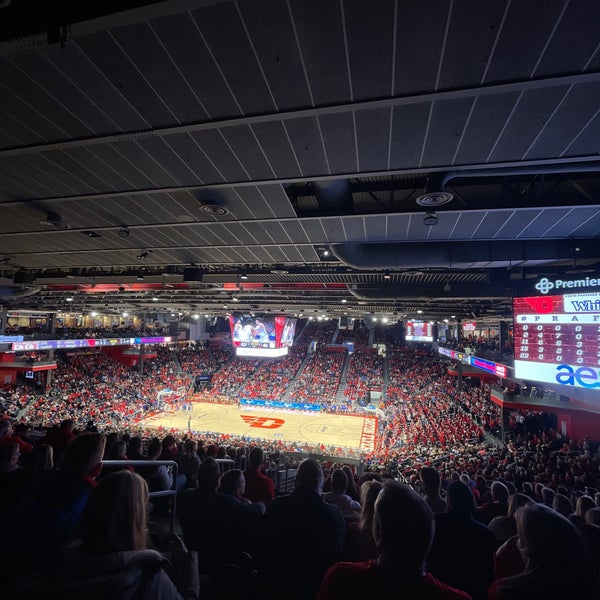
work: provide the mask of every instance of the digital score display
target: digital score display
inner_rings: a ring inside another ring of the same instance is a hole
[[[514,298],[514,326],[515,376],[523,379],[588,389],[600,389],[600,293],[584,293],[549,296]]]
[[[466,365],[474,367],[495,375],[501,378],[504,378],[508,377],[510,367],[505,365],[457,351],[441,347],[438,347],[438,352],[439,354],[461,362]]]
[[[72,339],[48,340],[17,342],[11,344],[12,351],[52,350],[61,349],[69,349],[88,348],[110,346],[145,344],[171,343],[173,337],[155,337],[141,338],[106,338]]]
[[[433,323],[420,321],[408,321],[406,324],[405,341],[414,341],[433,342]]]

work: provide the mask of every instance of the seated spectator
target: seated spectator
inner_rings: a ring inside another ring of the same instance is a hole
[[[262,473],[264,458],[263,450],[259,447],[255,447],[250,452],[248,459],[248,467],[244,474],[246,482],[245,494],[244,497],[253,502],[263,502],[266,506],[274,499],[274,484],[272,480]]]
[[[317,600],[336,600],[344,598],[426,598],[430,600],[466,600],[470,598],[468,594],[452,588],[424,572],[426,558],[432,542],[434,526],[432,511],[423,499],[406,485],[392,481],[388,481],[376,500],[374,518],[373,533],[379,553],[379,560],[359,563],[337,563],[328,570],[324,577],[317,595]]]
[[[185,443],[183,454],[178,458],[178,462],[180,471],[186,478],[185,488],[195,488],[197,483],[197,476],[200,465],[200,459],[198,455],[198,444],[195,440],[188,439]]]
[[[514,517],[515,513],[518,508],[526,505],[531,500],[523,494],[517,493],[510,495],[508,503],[508,512],[507,516],[500,516],[496,517],[490,522],[489,527],[493,534],[497,542],[501,544],[517,534],[516,522]]]
[[[117,440],[111,446],[106,454],[105,460],[110,460],[127,461],[129,459],[126,453],[127,447],[126,442],[122,440]],[[115,466],[105,466],[103,468],[102,478],[112,473],[122,470],[127,470],[133,472],[133,468],[131,465]]]
[[[10,420],[4,419],[0,421],[0,444],[13,443],[18,443],[20,454],[25,455],[31,452],[33,448],[32,444],[25,441],[15,434],[14,434]]]
[[[318,462],[312,459],[306,459],[300,465],[297,472],[294,492],[288,496],[276,498],[268,507],[262,521],[261,532],[261,552],[260,561],[263,573],[269,578],[265,582],[265,597],[270,598],[281,598],[281,590],[285,589],[286,598],[301,599],[312,599],[326,570],[342,557],[342,553],[345,543],[345,524],[341,513],[337,507],[326,503],[321,497],[324,477],[322,468]],[[290,585],[290,565],[301,565],[301,575]]]
[[[598,508],[591,508],[586,512],[585,519],[585,523],[593,525],[600,526],[600,507]]]
[[[236,551],[252,552],[255,546],[259,519],[262,513],[253,504],[241,501],[231,496],[216,493],[219,483],[219,468],[215,459],[207,456],[201,464],[198,471],[198,488],[184,490],[181,495],[177,510],[185,542],[190,549],[198,551],[200,559],[200,568],[203,573],[211,573],[216,567],[228,563]]]
[[[486,525],[495,517],[500,516],[506,516],[508,511],[508,505],[509,491],[506,485],[499,481],[494,481],[491,486],[491,494],[492,502],[484,505],[476,510],[475,516],[477,520]]]
[[[44,484],[54,466],[53,459],[52,447],[46,444],[39,444],[26,458],[23,467],[4,474],[0,473],[0,505],[2,509],[3,518],[12,511],[23,498],[34,489]],[[18,443],[0,445],[0,456],[10,448],[16,447],[18,452]]]
[[[440,493],[441,487],[441,480],[438,470],[432,467],[423,467],[419,473],[422,489],[424,494],[425,500],[434,513],[441,513],[445,512],[447,507],[446,502],[442,497]]]
[[[142,452],[142,438],[138,436],[135,436],[130,439],[128,446],[127,454],[131,460],[146,460],[146,458]]]
[[[65,419],[60,424],[59,429],[53,429],[49,431],[46,437],[45,442],[49,444],[53,447],[55,458],[59,461],[69,445],[75,438],[75,434],[73,433],[74,425],[74,419]]]
[[[489,590],[489,600],[536,600],[588,598],[600,598],[600,583],[594,571],[591,559],[580,534],[570,521],[544,505],[532,503],[517,511],[516,517],[519,540],[519,546],[525,562],[525,569],[518,575],[497,580]]]
[[[475,510],[474,499],[471,490],[460,481],[453,481],[448,488],[448,511],[435,515],[435,534],[428,560],[428,568],[434,576],[458,589],[462,589],[469,593],[475,600],[485,600],[488,588],[494,580],[494,567],[493,560],[496,543],[490,529],[474,519],[473,515]]]
[[[244,497],[245,487],[245,478],[243,472],[238,469],[232,469],[223,474],[220,480],[219,487],[219,492],[228,497],[238,505],[250,506],[260,515],[264,514],[266,507],[262,502],[254,503]]]
[[[344,465],[342,468],[347,477],[348,483],[345,493],[349,496],[355,501],[360,502],[360,492],[358,487],[356,484],[354,475],[351,469],[348,465]]]
[[[162,449],[161,454],[159,458],[161,460],[175,460],[179,454],[176,440],[173,435],[169,434],[163,438],[162,443]]]
[[[596,507],[594,500],[589,496],[583,495],[578,498],[576,504],[575,512],[569,517],[571,521],[575,526],[579,527],[585,523],[585,518],[587,511],[591,509]]]
[[[572,506],[570,501],[568,497],[560,493],[556,493],[553,498],[552,506],[553,510],[554,510],[563,516],[569,518],[572,512]]]
[[[334,469],[331,480],[331,491],[323,495],[323,499],[328,503],[338,507],[344,517],[350,517],[361,509],[360,504],[352,499],[350,496],[345,493],[348,486],[347,474],[341,469]]]
[[[551,488],[545,487],[543,488],[542,489],[542,503],[544,504],[550,508],[552,508],[555,492]]]
[[[378,554],[372,530],[375,502],[380,492],[383,487],[382,483],[376,480],[371,480],[363,483],[361,487],[361,511],[359,521],[353,521],[348,524],[347,532],[346,557],[350,562],[361,562],[378,558]]]
[[[51,570],[59,549],[73,538],[79,519],[92,491],[96,485],[96,480],[102,468],[102,459],[106,438],[100,434],[83,434],[74,439],[66,451],[59,469],[51,473],[46,482],[35,490],[20,504],[14,510],[6,524],[4,531],[5,539],[11,539],[11,552],[9,556],[7,572],[13,575],[30,572],[41,565]]]
[[[79,543],[67,549],[53,576],[20,582],[18,592],[20,596],[45,598],[54,596],[65,600],[82,598],[99,599],[114,598],[121,599],[128,598],[153,599],[157,598],[190,599],[199,598],[199,583],[197,557],[195,553],[188,553],[182,541],[174,536],[170,539],[172,563],[157,551],[147,549],[146,516],[146,506],[148,502],[148,490],[146,482],[138,475],[127,471],[119,471],[104,478],[93,492],[81,516]]]

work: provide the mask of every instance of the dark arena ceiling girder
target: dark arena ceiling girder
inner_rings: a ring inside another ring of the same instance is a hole
[[[130,310],[222,314],[234,309],[365,315],[447,317],[449,312],[489,319],[509,318],[511,295],[532,293],[535,280],[544,276],[593,277],[600,269],[600,47],[597,30],[599,2],[396,2],[218,1],[51,3],[29,0],[14,0],[0,11],[0,302],[9,309],[115,311],[126,305]],[[443,192],[451,201],[438,204]]]

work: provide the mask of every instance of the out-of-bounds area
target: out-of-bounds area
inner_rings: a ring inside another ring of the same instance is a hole
[[[329,446],[340,446],[370,452],[375,446],[378,420],[374,417],[351,416],[322,413],[310,413],[263,409],[250,409],[233,405],[202,403],[195,402],[191,411],[178,410],[155,414],[141,421],[141,426],[156,427],[160,426],[171,429],[198,431],[276,440],[287,442],[298,442]]]

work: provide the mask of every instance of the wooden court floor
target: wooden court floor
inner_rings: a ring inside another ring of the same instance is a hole
[[[184,431],[209,431],[222,434],[231,434],[250,437],[320,445],[353,448],[368,451],[374,449],[377,426],[376,418],[319,413],[313,414],[303,412],[239,407],[235,405],[228,405],[194,402],[192,411],[175,410],[154,415],[140,422],[141,426],[173,428]]]

